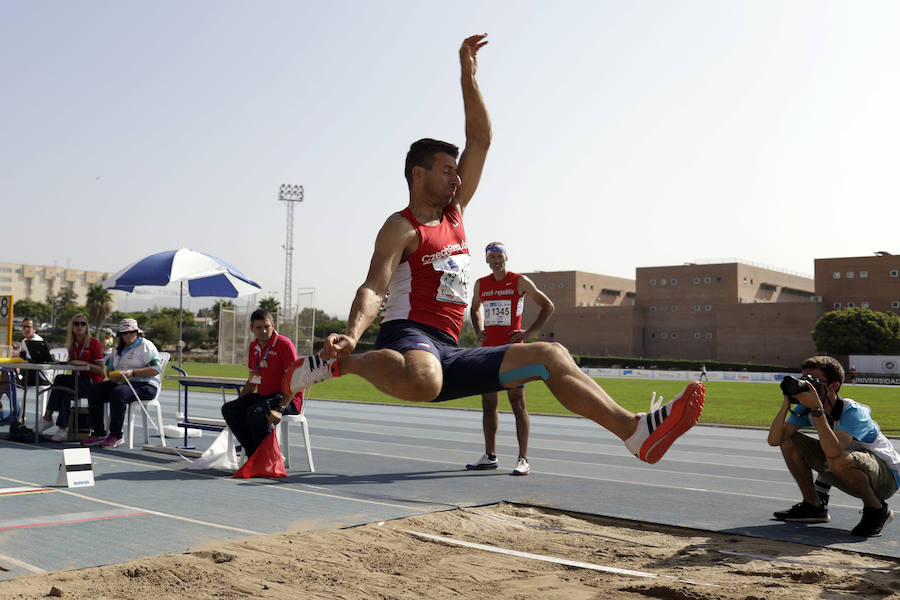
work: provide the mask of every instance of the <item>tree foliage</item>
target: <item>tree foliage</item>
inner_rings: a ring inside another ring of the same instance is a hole
[[[880,312],[859,308],[847,308],[826,313],[818,320],[812,333],[812,337],[818,351],[835,355],[848,354],[900,354],[900,316],[889,312]]]
[[[51,318],[51,307],[46,303],[27,300],[16,300],[13,305],[13,309],[14,317],[19,318],[31,318],[41,322],[48,322]]]
[[[63,320],[66,309],[75,304],[76,293],[70,287],[64,287],[54,296],[48,296],[47,302],[51,310],[51,318],[54,325],[62,325]]]
[[[280,302],[272,296],[263,298],[259,301],[258,305],[258,309],[265,310],[273,315],[277,315],[279,311],[280,307]]]
[[[87,316],[93,327],[94,332],[99,329],[110,315],[112,311],[112,297],[110,292],[99,283],[94,283],[88,288],[86,306]]]

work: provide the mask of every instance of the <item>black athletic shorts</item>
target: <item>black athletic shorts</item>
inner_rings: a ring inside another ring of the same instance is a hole
[[[375,349],[391,349],[401,353],[411,350],[422,350],[433,354],[442,365],[443,377],[443,385],[439,395],[431,401],[436,402],[497,391],[504,389],[499,380],[499,370],[508,345],[476,348],[459,348],[455,340],[448,334],[433,327],[408,320],[394,320],[381,324],[375,344]]]

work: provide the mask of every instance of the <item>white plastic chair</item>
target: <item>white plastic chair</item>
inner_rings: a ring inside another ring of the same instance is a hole
[[[290,453],[289,430],[291,424],[298,423],[302,426],[304,441],[308,462],[310,472],[315,472],[314,464],[311,451],[311,444],[309,435],[307,419],[305,415],[306,403],[308,396],[308,389],[304,391],[304,399],[301,408],[301,413],[296,415],[284,415],[280,424],[279,436],[281,447],[281,451],[285,459],[285,468],[290,469]]]
[[[152,400],[135,400],[128,404],[126,417],[127,427],[127,434],[128,448],[133,450],[134,428],[136,415],[132,408],[138,401],[145,407],[140,410],[143,423],[144,433],[144,443],[149,445],[150,439],[150,433],[148,421],[148,409],[155,408],[156,412],[158,428],[162,446],[166,446],[166,439],[163,430],[163,420],[161,406],[158,400],[162,388],[161,384]],[[159,352],[160,364],[160,380],[170,359],[170,354],[166,352]]]

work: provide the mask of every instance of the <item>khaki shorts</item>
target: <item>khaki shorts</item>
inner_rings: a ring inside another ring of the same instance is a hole
[[[876,496],[880,499],[885,500],[893,495],[898,489],[897,483],[886,463],[868,450],[851,445],[849,450],[856,463],[858,469],[865,473]],[[806,463],[819,474],[819,480],[832,485],[853,496],[857,495],[847,489],[844,485],[828,468],[825,454],[818,440],[803,433],[797,432],[791,438]]]

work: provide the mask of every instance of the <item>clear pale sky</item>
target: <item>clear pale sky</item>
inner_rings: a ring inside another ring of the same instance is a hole
[[[492,117],[494,138],[480,187],[465,217],[476,277],[489,273],[479,249],[493,239],[508,244],[511,270],[580,270],[633,278],[636,267],[733,257],[809,274],[815,257],[862,256],[896,247],[900,118],[900,2],[754,1],[390,2],[62,1],[1,0],[0,5],[0,120],[0,197],[5,215],[0,261],[114,271],[150,253],[185,246],[223,257],[281,299],[284,272],[285,206],[276,199],[280,183],[304,184],[306,199],[295,211],[294,286],[316,287],[320,308],[344,317],[367,269],[375,234],[386,217],[409,202],[402,162],[412,140],[431,136],[464,145],[457,48],[466,35],[488,31],[490,43],[479,54],[478,79]]]

